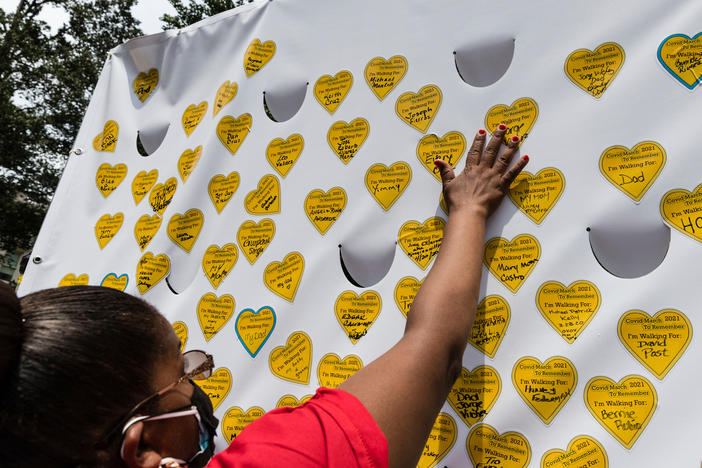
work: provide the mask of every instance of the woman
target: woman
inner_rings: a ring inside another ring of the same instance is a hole
[[[9,467],[22,466],[38,467],[99,466],[142,468],[164,466],[204,467],[213,453],[213,435],[217,426],[209,399],[190,379],[206,377],[214,365],[210,356],[198,351],[181,354],[180,344],[168,321],[144,301],[112,289],[93,287],[76,287],[40,291],[18,300],[11,290],[0,288],[0,465]],[[468,155],[465,169],[457,177],[449,165],[440,159],[435,162],[440,172],[449,215],[440,251],[408,314],[404,337],[387,352],[348,379],[336,390],[322,389],[304,406],[274,410],[247,427],[228,448],[208,463],[211,468],[262,466],[372,466],[415,467],[437,414],[461,369],[463,355],[477,305],[486,219],[499,206],[511,183],[528,161],[527,155],[508,168],[519,144],[516,137],[499,153],[506,128],[500,124],[486,146],[486,130],[478,131]]]

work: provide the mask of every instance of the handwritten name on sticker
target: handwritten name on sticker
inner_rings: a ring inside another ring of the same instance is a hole
[[[237,151],[251,130],[252,124],[252,118],[250,114],[246,113],[235,118],[228,115],[223,117],[218,123],[216,128],[216,132],[219,139],[232,155],[235,155]]]
[[[213,112],[213,117],[217,115],[222,108],[231,101],[236,96],[238,89],[238,83],[227,80],[219,87],[216,93],[214,101]]]
[[[416,149],[416,155],[421,164],[441,183],[441,177],[438,169],[433,161],[440,158],[449,164],[454,169],[466,151],[466,141],[464,135],[456,131],[452,131],[445,134],[440,138],[434,134],[424,136],[419,142]]]
[[[517,176],[509,187],[508,196],[517,207],[521,211],[528,217],[537,224],[540,224],[551,211],[562,194],[565,187],[565,178],[561,171],[552,167],[541,169],[535,175],[527,171],[523,171]]]
[[[382,301],[380,295],[374,290],[363,292],[360,296],[352,291],[345,291],[338,296],[335,302],[334,309],[337,320],[346,334],[353,344],[356,344],[368,331],[379,315],[382,307]]]
[[[148,291],[167,276],[170,271],[170,258],[164,254],[160,254],[156,256],[151,252],[145,252],[137,263],[135,279],[136,277],[137,288],[142,295]]]
[[[317,368],[317,375],[320,386],[328,388],[336,388],[363,367],[363,363],[359,357],[353,354],[345,356],[342,360],[336,353],[328,353],[322,357]]]
[[[305,403],[311,399],[314,395],[306,395],[302,397],[298,400],[294,395],[286,394],[281,397],[276,404],[276,408],[290,407],[296,407],[301,405]]]
[[[696,187],[694,191],[690,192],[685,189],[674,189],[667,192],[663,196],[660,203],[660,212],[662,217],[667,224],[686,235],[702,243],[702,183]]]
[[[149,196],[149,202],[154,212],[155,212],[162,216],[165,210],[172,200],[177,188],[177,180],[175,177],[171,177],[162,184],[160,182],[153,186]]]
[[[331,114],[333,114],[348,94],[353,84],[353,76],[349,70],[342,70],[332,77],[331,75],[323,75],[317,80],[314,86],[314,95],[318,102]]]
[[[118,275],[114,273],[109,273],[101,280],[100,286],[115,289],[120,291],[124,291],[127,287],[129,278],[127,274]]]
[[[421,224],[417,221],[412,220],[407,222],[402,225],[398,233],[398,243],[402,249],[412,261],[424,271],[437,253],[443,238],[443,234],[446,223],[441,217],[430,217]]]
[[[124,220],[124,216],[123,213],[117,213],[114,215],[104,214],[99,218],[94,227],[95,237],[101,250],[108,244],[121,228]]]
[[[255,311],[249,308],[242,310],[237,317],[235,324],[235,330],[238,338],[250,356],[254,359],[270,336],[277,322],[276,315],[273,309],[268,306],[264,306]]]
[[[344,121],[336,121],[329,129],[327,135],[327,141],[333,151],[344,164],[348,164],[358,151],[368,136],[370,128],[369,123],[364,119],[359,117],[348,123]]]
[[[175,332],[179,339],[181,344],[180,350],[182,354],[185,350],[186,345],[188,338],[188,327],[184,322],[180,321],[175,321],[172,325]]]
[[[536,295],[536,304],[539,311],[550,326],[567,342],[572,344],[592,320],[595,316],[601,304],[601,295],[599,290],[592,282],[581,280],[572,283],[567,287],[558,281],[549,281],[541,285]]]
[[[235,306],[235,300],[231,295],[225,294],[218,298],[214,293],[206,293],[200,299],[197,305],[196,312],[198,321],[206,341],[208,341],[223,328],[233,314]]]
[[[183,214],[177,213],[172,216],[169,221],[167,227],[167,232],[168,236],[173,242],[184,250],[189,253],[197,239],[204,223],[204,216],[199,209],[190,209]]]
[[[298,252],[289,252],[281,262],[276,261],[269,263],[264,271],[263,280],[266,287],[274,293],[290,302],[293,302],[301,281],[305,263],[302,254]]]
[[[135,205],[138,205],[145,196],[145,195],[149,193],[156,182],[158,178],[158,170],[154,169],[148,172],[144,171],[140,171],[134,178],[131,185],[133,198],[134,198]]]
[[[376,96],[381,101],[393,90],[406,74],[408,67],[408,63],[405,57],[397,55],[386,60],[382,57],[376,57],[370,60],[365,67],[364,74],[367,84]]]
[[[307,334],[301,331],[292,332],[287,339],[285,346],[279,346],[273,349],[269,356],[269,368],[274,375],[284,380],[305,385],[309,383],[312,353],[312,344],[311,340]]]
[[[214,410],[218,408],[224,400],[230,391],[232,386],[232,376],[230,370],[225,367],[221,367],[214,370],[208,379],[193,379],[196,383],[209,397]]]
[[[269,144],[266,150],[266,157],[270,165],[271,165],[284,179],[298,159],[302,152],[304,147],[304,140],[301,134],[291,134],[287,139],[277,138],[273,139]]]
[[[327,232],[336,221],[343,211],[347,202],[347,195],[343,188],[339,187],[334,187],[325,192],[319,189],[312,190],[305,198],[304,207],[305,212],[309,220],[319,232],[323,235]]]
[[[571,361],[564,357],[556,356],[550,358],[543,362],[531,356],[520,358],[514,365],[512,373],[512,381],[517,392],[524,401],[545,424],[550,424],[558,413],[571,397],[577,384],[577,372]]]
[[[202,145],[198,145],[194,150],[187,149],[183,152],[178,161],[178,168],[181,180],[185,183],[195,168],[202,154]]]
[[[159,73],[156,68],[152,68],[147,72],[143,72],[139,73],[132,83],[132,88],[135,94],[140,101],[143,102],[153,93],[159,81]]]
[[[475,467],[486,467],[498,466],[504,468],[524,468],[528,466],[532,455],[532,449],[526,437],[520,433],[511,431],[500,434],[490,425],[482,423],[477,425],[469,432],[466,442],[466,446],[470,460]]]
[[[692,338],[692,326],[687,316],[678,310],[670,309],[659,310],[652,318],[646,312],[639,310],[631,310],[622,315],[618,323],[618,333],[620,340],[633,356],[660,380],[662,380],[684,353]]]
[[[262,43],[260,39],[256,38],[249,45],[246,51],[245,51],[243,64],[245,73],[249,77],[256,73],[270,61],[274,55],[276,50],[276,44],[272,41],[269,40]]]
[[[249,408],[245,413],[242,408],[234,406],[228,409],[222,418],[221,429],[225,439],[228,444],[232,442],[244,429],[247,426],[264,415],[265,411],[260,407],[256,406]]]
[[[388,167],[381,163],[374,164],[366,171],[365,180],[366,187],[371,195],[385,211],[388,211],[406,189],[411,180],[412,174],[410,166],[406,162],[398,161]]]
[[[117,164],[113,166],[107,163],[103,163],[99,167],[96,173],[96,186],[105,199],[118,187],[127,175],[127,166],[124,164]]]
[[[190,104],[184,112],[181,119],[183,128],[187,136],[190,136],[202,120],[207,111],[208,105],[207,101],[203,101],[198,104]]]
[[[405,318],[406,318],[416,295],[423,281],[411,276],[406,276],[399,280],[394,290],[394,297],[398,308]]]
[[[607,454],[603,446],[595,438],[585,435],[581,435],[573,438],[568,445],[567,450],[553,449],[546,452],[542,457],[540,467],[545,468],[593,467],[598,468],[608,468],[609,464]]]
[[[646,192],[655,181],[665,165],[666,161],[666,152],[659,143],[652,141],[644,141],[636,145],[630,150],[623,146],[617,145],[607,148],[602,154],[599,161],[599,167],[602,174],[612,185],[636,202],[640,201]]]
[[[119,126],[117,122],[112,120],[109,120],[104,124],[103,131],[96,136],[93,140],[93,147],[96,151],[103,152],[114,152],[118,138],[119,130]]]
[[[656,409],[658,401],[657,392],[651,383],[643,377],[638,375],[630,375],[623,378],[617,383],[608,377],[600,376],[592,378],[585,386],[584,397],[586,406],[595,419],[623,446],[628,449],[632,447],[644,430]]]
[[[256,215],[263,215],[276,213],[280,213],[280,183],[278,178],[273,175],[269,174],[262,177],[258,183],[257,189],[248,193],[244,201],[244,205],[248,213]]]
[[[511,318],[511,310],[506,300],[498,295],[488,295],[478,305],[470,335],[468,341],[471,345],[493,359],[504,337]]]
[[[442,93],[438,86],[431,84],[423,87],[416,93],[412,92],[405,92],[398,97],[395,107],[396,113],[404,122],[424,134],[431,124],[442,102]]]
[[[253,221],[245,221],[239,228],[237,234],[237,241],[245,258],[246,258],[252,266],[263,253],[272,240],[275,234],[275,223],[270,219],[266,218],[257,223]]]
[[[208,184],[208,192],[210,199],[218,213],[222,213],[221,212],[234,195],[240,184],[240,176],[238,172],[234,171],[225,177],[223,174],[217,174],[211,178]]]
[[[448,413],[440,412],[433,425],[417,465],[418,468],[434,468],[444,458],[453,447],[457,438],[457,428],[454,420]]]
[[[504,136],[504,143],[507,144],[512,137],[516,136],[520,138],[520,145],[526,140],[532,129],[538,117],[538,105],[533,99],[526,97],[515,100],[509,107],[503,104],[499,104],[492,107],[487,111],[485,119],[485,125],[490,133],[494,133],[495,129],[502,123],[506,125],[507,129]]]
[[[146,215],[142,215],[135,224],[134,231],[135,238],[140,249],[142,252],[151,241],[161,226],[162,218],[155,214],[152,216]]]
[[[204,255],[202,261],[202,268],[205,275],[215,289],[217,289],[226,276],[230,273],[237,261],[238,257],[238,250],[236,245],[231,242],[220,247],[215,244],[209,246]]]
[[[699,33],[691,38],[684,34],[674,34],[669,36],[663,40],[658,49],[657,56],[659,61],[662,65],[677,81],[690,90],[694,89],[702,80],[702,33]]]
[[[595,98],[600,98],[617,75],[623,65],[625,58],[625,52],[619,44],[612,42],[600,44],[593,52],[588,49],[578,49],[572,52],[566,59],[564,66],[565,74],[574,84]]]
[[[483,420],[494,405],[501,392],[502,382],[497,370],[490,366],[482,365],[475,367],[472,372],[463,367],[461,373],[449,393],[447,400],[451,406],[465,423],[469,427]]]
[[[528,234],[520,234],[510,241],[501,237],[491,238],[486,244],[483,258],[483,262],[491,273],[506,287],[513,293],[517,292],[536,265],[540,257],[541,251],[540,244],[536,238]]]
[[[74,286],[79,286],[88,285],[89,281],[89,274],[82,274],[78,275],[71,273],[64,276],[58,283],[57,287]]]

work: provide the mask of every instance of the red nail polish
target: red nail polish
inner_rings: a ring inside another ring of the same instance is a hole
[[[498,128],[500,129],[498,130],[506,130],[507,127],[503,124],[500,124]]]
[[[525,154],[525,155],[522,156],[522,159],[527,162],[529,161],[529,156]]]
[[[513,136],[511,140],[514,142],[517,142],[521,139],[517,136]]]
[[[487,132],[483,129],[481,129],[477,132],[481,135],[483,135]]]

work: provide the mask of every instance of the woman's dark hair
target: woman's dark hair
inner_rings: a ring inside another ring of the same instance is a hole
[[[138,402],[156,390],[152,388],[154,370],[162,358],[174,354],[176,349],[165,349],[164,331],[169,323],[154,308],[142,300],[113,289],[94,286],[65,287],[40,291],[18,299],[10,288],[2,285],[0,289],[0,465],[10,467],[106,466],[115,454],[117,441],[111,441],[111,451],[96,450],[96,444],[111,425],[115,424]]]

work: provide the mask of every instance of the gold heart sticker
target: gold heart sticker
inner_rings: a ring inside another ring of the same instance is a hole
[[[625,52],[619,44],[612,42],[600,44],[593,52],[588,49],[578,49],[572,52],[566,59],[564,67],[565,73],[574,84],[595,98],[599,98],[605,91],[617,75],[625,60]]]
[[[511,242],[501,237],[491,238],[486,244],[483,258],[483,262],[491,273],[506,287],[513,293],[517,292],[536,265],[540,257],[541,250],[539,242],[535,237],[528,234],[521,234],[513,238]]]
[[[172,200],[177,188],[177,180],[175,177],[171,177],[164,182],[163,184],[159,183],[154,186],[153,187],[149,196],[149,202],[154,212],[155,212],[162,216],[165,210]]]
[[[117,213],[113,216],[106,214],[101,216],[96,223],[94,229],[97,241],[101,250],[105,247],[120,229],[123,223],[124,219],[123,213]]]
[[[227,115],[220,120],[217,125],[216,132],[219,139],[233,156],[235,154],[250,131],[252,124],[252,118],[250,114],[246,113],[236,118]]]
[[[446,223],[441,217],[430,217],[421,224],[417,221],[412,220],[407,222],[402,225],[398,233],[398,243],[402,249],[413,262],[423,270],[425,270],[435,255],[437,254],[443,238],[443,233]]]
[[[152,216],[146,215],[142,215],[135,224],[134,233],[137,243],[142,251],[151,241],[159,229],[162,222],[162,218],[155,214]]]
[[[466,446],[469,457],[474,466],[498,466],[502,468],[524,468],[528,466],[531,459],[532,449],[526,437],[520,433],[511,431],[500,434],[490,425],[482,423],[473,427],[466,440]]]
[[[208,105],[207,101],[203,101],[196,105],[192,104],[187,107],[182,116],[182,126],[187,136],[190,136],[202,120],[207,111]]]
[[[325,192],[319,189],[312,190],[305,198],[304,209],[308,218],[318,231],[324,235],[336,221],[343,211],[347,202],[347,195],[343,188],[339,187],[334,187]]]
[[[305,263],[302,254],[298,252],[291,252],[285,256],[282,262],[274,261],[268,264],[264,271],[263,280],[266,287],[274,293],[290,302],[293,302],[302,278]]]
[[[331,114],[333,114],[347,95],[351,88],[353,83],[353,76],[349,70],[342,70],[332,77],[331,75],[323,75],[317,80],[314,86],[314,95],[318,102]]]
[[[265,306],[256,311],[249,309],[245,309],[241,311],[236,320],[235,329],[237,336],[244,347],[251,357],[255,358],[258,353],[269,338],[276,324],[276,316],[274,311],[271,307]]]
[[[228,294],[223,295],[218,298],[214,293],[206,293],[200,299],[196,309],[198,321],[206,341],[209,341],[214,335],[220,331],[229,320],[234,312],[235,304],[234,298]]]
[[[608,377],[600,376],[592,378],[585,386],[584,397],[586,406],[595,419],[621,444],[628,449],[632,447],[647,425],[656,409],[658,401],[657,392],[651,383],[643,377],[638,375],[628,375],[616,383]]]
[[[509,187],[508,196],[517,207],[521,211],[528,217],[537,224],[540,224],[555,205],[564,191],[565,185],[565,178],[561,171],[553,167],[549,167],[541,170],[535,174],[525,171],[520,172]]]
[[[321,387],[332,388],[336,388],[363,367],[363,363],[358,356],[351,354],[344,357],[343,361],[337,354],[329,353],[322,357],[317,368],[317,373],[318,381]]]
[[[672,227],[686,235],[702,243],[702,184],[699,184],[692,193],[684,189],[672,189],[662,196],[660,204],[660,212],[663,219]]]
[[[631,310],[622,315],[618,323],[618,333],[620,340],[634,357],[658,378],[662,380],[684,353],[692,338],[692,326],[688,318],[680,311],[673,309],[665,309],[658,312],[652,317],[642,310]]]
[[[396,113],[404,122],[422,133],[426,133],[438,110],[442,101],[442,94],[440,88],[435,85],[431,84],[423,87],[416,93],[412,92],[405,92],[398,97],[395,107]]]
[[[378,99],[382,101],[397,85],[402,79],[406,73],[408,68],[408,64],[405,56],[395,55],[386,60],[382,57],[376,57],[370,60],[367,64],[364,71],[365,78],[368,85]]]
[[[269,40],[262,43],[259,38],[252,40],[252,41],[245,52],[244,57],[244,69],[247,77],[249,77],[257,72],[271,60],[276,50],[275,42]]]
[[[208,379],[193,379],[197,384],[199,388],[205,392],[209,397],[215,411],[225,399],[232,387],[232,376],[230,371],[225,366],[214,370]]]
[[[232,407],[227,410],[222,418],[221,429],[225,439],[228,444],[232,442],[243,430],[247,426],[264,415],[265,411],[261,408],[256,406],[250,408],[245,412],[241,407]]]
[[[550,281],[541,285],[536,295],[536,304],[541,314],[553,329],[567,342],[571,344],[575,341],[595,316],[601,304],[601,296],[597,286],[590,282],[582,280],[571,283],[568,287],[557,281]]]
[[[493,359],[504,337],[511,318],[511,311],[509,305],[505,299],[498,295],[488,295],[478,305],[471,332],[468,342],[477,349]]]
[[[509,107],[503,104],[496,105],[492,107],[487,111],[485,119],[485,125],[489,132],[494,133],[500,123],[506,124],[507,128],[504,137],[504,142],[506,145],[513,136],[518,136],[520,139],[519,146],[527,138],[533,127],[538,117],[538,105],[532,98],[524,97],[514,101]]]
[[[116,121],[108,120],[104,125],[103,131],[96,136],[93,141],[93,147],[96,151],[105,152],[114,152],[119,134],[119,127]]]
[[[181,344],[180,349],[181,353],[184,352],[188,337],[188,327],[183,321],[177,321],[172,324],[174,331],[179,339]]]
[[[599,168],[604,177],[618,189],[636,202],[640,201],[646,192],[655,181],[665,165],[667,158],[665,150],[659,143],[652,141],[644,141],[634,146],[631,150],[623,146],[617,145],[607,148],[602,154],[599,161]]]
[[[232,269],[236,263],[238,258],[238,250],[235,244],[229,243],[220,247],[217,245],[210,245],[207,249],[202,260],[202,268],[205,275],[215,289],[217,288]]]
[[[494,405],[501,392],[501,379],[496,369],[490,366],[482,365],[474,368],[472,372],[462,367],[461,373],[449,393],[447,400],[451,406],[465,423],[469,427],[483,420]]]
[[[371,195],[380,205],[387,212],[408,186],[411,180],[412,174],[410,166],[406,162],[398,161],[388,167],[381,163],[377,163],[371,166],[366,173],[365,178],[366,187]]]
[[[152,188],[158,178],[158,170],[154,169],[148,172],[144,171],[140,171],[134,178],[131,185],[133,197],[136,205],[138,205],[144,197]]]
[[[442,460],[455,444],[457,437],[457,428],[454,419],[447,413],[440,412],[437,417],[433,425],[419,460],[417,464],[417,468],[433,468]]]
[[[345,121],[336,121],[329,129],[327,135],[327,140],[331,148],[334,152],[344,164],[348,164],[358,151],[368,136],[370,129],[369,123],[363,118],[358,117],[347,124]]]
[[[118,290],[120,291],[124,291],[128,283],[128,274],[123,274],[118,276],[114,273],[108,273],[103,279],[100,284],[100,286]]]
[[[208,184],[208,191],[210,198],[218,213],[222,213],[221,212],[233,196],[238,188],[240,183],[240,176],[238,172],[234,171],[225,177],[223,174],[218,174],[211,178]]]
[[[415,297],[423,281],[424,280],[419,281],[415,277],[407,276],[400,279],[394,290],[394,297],[398,308],[405,318],[406,318]]]
[[[252,266],[263,253],[272,240],[275,234],[275,223],[270,219],[266,218],[257,223],[253,221],[245,221],[239,228],[237,234],[237,241],[242,252]]]
[[[416,149],[416,155],[421,164],[441,183],[441,177],[438,169],[434,163],[435,159],[440,158],[455,168],[465,152],[467,144],[464,135],[456,131],[452,131],[445,134],[440,138],[434,134],[424,136],[419,142]]]
[[[195,168],[202,154],[202,144],[193,150],[187,149],[183,152],[178,161],[178,168],[181,178],[184,184],[185,183]]]
[[[183,214],[177,213],[172,216],[168,222],[167,229],[168,236],[173,242],[184,250],[189,253],[198,237],[204,223],[204,217],[202,213],[199,209],[190,209]]]
[[[103,163],[99,167],[96,173],[96,186],[105,199],[118,187],[127,175],[127,166],[124,164],[117,164],[113,166],[107,163]]]
[[[382,305],[382,301],[380,295],[375,291],[369,290],[359,295],[352,291],[345,291],[338,296],[335,302],[334,309],[337,320],[346,334],[354,345],[366,334],[377,318],[381,311]]]
[[[141,102],[144,102],[152,93],[158,84],[159,80],[159,74],[157,68],[152,68],[147,72],[142,72],[137,75],[132,84],[133,91]]]
[[[274,375],[284,380],[305,385],[309,383],[312,353],[312,344],[311,340],[307,334],[301,331],[297,331],[292,333],[287,339],[285,346],[279,346],[273,349],[269,356],[269,368]]]
[[[140,294],[144,294],[167,276],[170,271],[170,258],[164,254],[156,256],[151,252],[146,252],[140,259],[136,268],[136,283]]]
[[[89,281],[89,276],[86,274],[81,274],[77,276],[71,273],[64,276],[60,281],[56,287],[73,286],[77,286],[88,285]]]
[[[540,466],[543,468],[551,468],[588,467],[609,468],[608,458],[604,447],[595,439],[589,436],[581,435],[573,438],[568,445],[567,450],[553,449],[546,452],[542,457]]]
[[[659,61],[668,72],[682,84],[687,88],[691,90],[695,88],[702,79],[702,34],[698,34],[691,38],[683,34],[674,34],[667,37],[660,45],[657,54]]]
[[[298,159],[304,147],[304,140],[301,134],[291,134],[285,141],[281,138],[276,138],[270,142],[266,150],[266,157],[270,165],[284,178],[289,172]]]
[[[218,112],[236,96],[238,90],[238,86],[236,82],[231,82],[227,79],[218,89],[214,100],[213,113],[213,117],[217,115]]]
[[[291,407],[290,408],[299,406],[305,403],[311,399],[314,395],[306,395],[298,400],[295,396],[288,394],[281,396],[276,405],[276,409],[277,408]]]
[[[262,177],[258,183],[256,190],[249,192],[245,198],[244,203],[247,212],[256,215],[264,215],[280,212],[280,184],[279,180],[276,176],[268,174]]]
[[[572,362],[564,357],[558,356],[551,357],[543,363],[536,358],[529,356],[520,359],[515,363],[512,373],[512,381],[517,392],[524,401],[545,424],[550,424],[558,413],[570,398],[577,384],[577,372]]]

